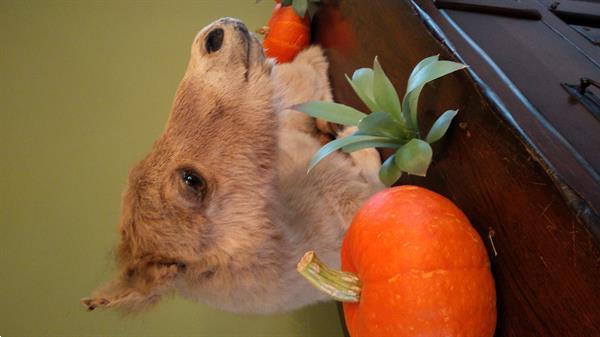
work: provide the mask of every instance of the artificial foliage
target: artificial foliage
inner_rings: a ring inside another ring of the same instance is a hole
[[[283,6],[292,6],[297,14],[301,17],[304,17],[307,11],[311,12],[312,14],[313,10],[312,6],[317,3],[321,1],[319,0],[281,0],[282,7]]]
[[[379,174],[380,180],[387,186],[393,185],[404,173],[425,176],[432,159],[433,152],[430,145],[443,137],[458,110],[448,110],[439,116],[425,136],[423,137],[418,124],[418,104],[420,93],[426,84],[440,77],[465,68],[464,64],[439,59],[439,55],[424,58],[413,70],[407,82],[406,90],[401,101],[393,85],[383,70],[375,56],[373,68],[360,68],[353,73],[352,78],[346,77],[351,86],[370,111],[368,115],[349,106],[333,102],[311,101],[294,107],[306,114],[332,122],[357,127],[357,131],[349,136],[331,141],[320,149],[310,161],[309,171],[328,155],[340,149],[348,153],[369,147],[392,148],[397,150],[382,165]]]
[[[292,6],[292,7],[299,17],[303,18],[305,17],[307,10],[311,16],[312,16],[316,10],[316,6],[321,0],[275,0],[275,2],[280,3],[282,7]],[[261,2],[261,0],[257,0],[256,3]]]

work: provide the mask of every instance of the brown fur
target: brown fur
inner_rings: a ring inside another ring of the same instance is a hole
[[[325,298],[297,275],[294,267],[304,251],[314,249],[330,264],[339,266],[339,250],[344,232],[358,206],[381,185],[375,181],[379,158],[374,151],[359,151],[351,157],[340,153],[334,154],[307,175],[307,162],[319,147],[315,120],[286,107],[312,99],[331,100],[327,78],[327,63],[319,48],[314,47],[300,54],[293,63],[274,67],[272,61],[264,58],[260,44],[238,20],[221,19],[204,28],[192,43],[190,63],[178,89],[166,128],[146,157],[132,169],[123,199],[120,226],[121,240],[117,252],[118,276],[82,302],[91,310],[98,307],[138,311],[158,302],[162,295],[176,290],[185,297],[196,299],[223,309],[238,312],[266,313],[290,310]],[[181,180],[181,169],[190,169],[201,174],[206,182],[206,188],[200,197]],[[216,28],[224,29],[224,41],[219,51],[208,54],[205,47],[206,35]]]

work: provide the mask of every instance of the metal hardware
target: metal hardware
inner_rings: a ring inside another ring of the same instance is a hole
[[[598,88],[600,88],[600,82],[595,81],[589,78],[584,77],[580,79],[580,93],[584,94],[589,86],[594,86]]]
[[[587,89],[592,86],[600,88],[600,82],[589,79],[591,78],[582,77],[579,84],[574,84],[560,83],[570,95],[588,109],[597,120],[600,121],[600,98],[596,95],[590,90]]]

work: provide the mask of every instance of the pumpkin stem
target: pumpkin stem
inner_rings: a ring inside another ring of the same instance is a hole
[[[269,31],[270,31],[270,27],[266,26],[264,26],[256,30],[256,34],[257,33],[260,35],[264,36],[268,35]]]
[[[335,300],[345,302],[358,302],[360,297],[361,287],[361,283],[357,275],[353,273],[336,270],[328,267],[319,260],[313,251],[308,251],[301,259],[297,266],[298,272],[312,284],[317,289],[327,294]]]

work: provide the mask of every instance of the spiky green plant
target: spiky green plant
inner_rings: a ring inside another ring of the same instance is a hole
[[[336,139],[323,146],[313,157],[309,166],[309,171],[325,157],[339,149],[349,153],[358,150],[371,147],[393,148],[397,151],[382,164],[379,174],[380,180],[387,186],[393,185],[401,176],[403,172],[414,175],[425,176],[432,159],[432,149],[430,144],[442,138],[459,110],[447,110],[434,123],[425,138],[421,137],[417,116],[418,101],[422,88],[429,82],[448,74],[466,68],[463,64],[449,61],[439,60],[439,55],[424,58],[413,70],[408,80],[406,91],[401,102],[394,87],[375,57],[373,68],[362,68],[355,71],[351,79],[346,77],[353,89],[372,113],[367,115],[351,107],[338,103],[319,101],[309,101],[294,108],[314,117],[341,124],[357,126],[358,130],[348,137]]]
[[[321,1],[319,0],[281,0],[281,6],[292,6],[295,12],[302,18],[303,18],[308,10],[309,12],[312,18],[312,16],[316,10],[315,5]],[[262,0],[258,0],[256,2],[258,3]]]
[[[295,11],[300,17],[304,17],[308,10],[311,14],[314,13],[314,5],[320,2],[320,0],[281,0],[282,6],[286,6],[291,5]]]

